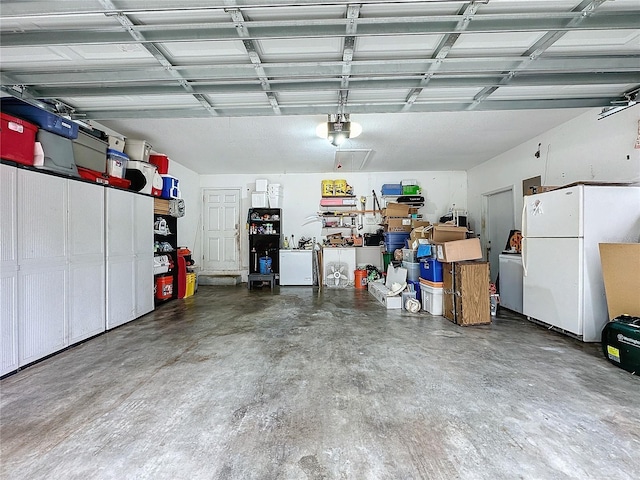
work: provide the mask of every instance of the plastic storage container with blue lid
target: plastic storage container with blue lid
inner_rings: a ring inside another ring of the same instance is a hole
[[[2,110],[15,116],[24,119],[33,123],[42,129],[70,139],[76,139],[78,136],[78,124],[70,120],[41,108],[35,106],[16,98],[6,97],[0,100],[0,106]]]

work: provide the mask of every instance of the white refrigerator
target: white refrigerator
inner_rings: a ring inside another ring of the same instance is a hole
[[[608,319],[607,308],[598,247],[598,243],[635,242],[640,241],[640,187],[578,184],[539,194],[524,197],[522,227],[523,233],[522,254],[524,275],[523,288],[523,313],[530,318],[548,325],[587,342],[600,341],[601,331]]]

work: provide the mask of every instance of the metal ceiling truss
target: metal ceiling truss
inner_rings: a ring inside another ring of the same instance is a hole
[[[640,87],[640,51],[582,50],[547,53],[568,32],[628,30],[639,31],[640,9],[600,9],[608,0],[585,0],[570,10],[541,11],[537,8],[523,12],[493,10],[482,12],[490,0],[457,1],[365,0],[354,3],[339,1],[283,0],[266,2],[234,0],[174,2],[151,0],[143,2],[97,0],[102,9],[92,7],[90,2],[67,0],[59,2],[2,0],[0,48],[69,47],[88,45],[141,45],[152,57],[134,65],[130,63],[63,65],[53,68],[30,62],[23,67],[1,68],[2,91],[28,99],[72,99],[109,97],[192,96],[197,102],[139,107],[115,102],[108,107],[77,109],[77,117],[101,119],[115,118],[237,116],[417,112],[546,108],[602,107],[619,103]],[[541,34],[521,55],[493,54],[492,50],[474,52],[455,48],[464,36],[476,34],[530,34]],[[174,58],[165,44],[175,42],[225,42],[234,41],[243,46],[244,60],[218,61]],[[267,61],[262,42],[340,38],[342,51],[310,61],[300,50],[292,50],[287,61]],[[402,55],[393,55],[393,37],[439,35],[439,40],[427,55],[402,51]],[[358,56],[358,42],[377,38],[391,49],[378,58]],[[521,93],[496,97],[494,92],[523,87],[556,87],[560,88],[550,96]],[[601,87],[586,94],[560,89],[577,85]],[[41,20],[48,24],[25,29],[11,27],[11,21],[27,25]],[[193,15],[194,21],[174,20],[169,13]],[[241,97],[242,101],[217,102],[217,95]],[[136,19],[142,15],[155,15],[155,21],[146,23]],[[118,24],[106,25],[103,18],[115,18]],[[441,14],[445,4],[456,14]],[[313,8],[314,15],[303,13],[307,7]],[[217,21],[201,21],[214,14]],[[296,93],[286,101],[280,97]],[[329,94],[317,99],[317,92]]]

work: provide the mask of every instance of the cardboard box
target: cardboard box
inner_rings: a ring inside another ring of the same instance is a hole
[[[482,254],[480,241],[477,237],[469,239],[445,242],[445,243],[436,243],[436,256],[438,261],[447,263],[456,262],[467,260],[474,260],[482,258]]]
[[[600,243],[599,246],[604,284],[609,317],[610,320],[624,314],[635,316],[640,316],[640,277],[640,243]]]
[[[384,223],[386,227],[386,231],[391,232],[409,232],[412,230],[411,223],[411,218],[401,218],[387,217]]]
[[[431,240],[435,243],[441,243],[459,240],[465,240],[467,232],[467,227],[458,227],[453,225],[441,224],[437,224],[432,226],[431,233]]]
[[[416,219],[412,219],[411,224],[412,228],[424,227],[428,227],[430,224],[431,226],[430,222]]]
[[[386,207],[384,215],[390,217],[408,217],[410,209],[409,205],[396,203],[389,203]]]

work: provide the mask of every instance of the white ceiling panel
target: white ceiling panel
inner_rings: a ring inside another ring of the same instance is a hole
[[[240,107],[244,107],[254,105],[259,105],[268,104],[266,94],[262,93],[253,93],[255,94],[233,95],[226,95],[222,94],[214,95],[210,94],[206,96],[211,102],[214,107],[225,107],[233,105],[237,105]]]
[[[228,62],[240,62],[246,60],[246,51],[240,39],[231,41],[181,42],[168,42],[162,43],[162,47],[169,53],[171,57],[181,59],[181,64],[190,63],[197,61],[215,61],[223,63]]]
[[[618,54],[637,54],[640,50],[640,32],[637,31],[621,30],[619,31],[598,31],[590,32],[584,31],[568,32],[547,50],[550,54],[555,53],[576,53],[585,54],[605,52],[615,52]]]
[[[515,1],[511,0],[492,0],[482,7],[483,13],[487,14],[510,13],[527,13],[564,12],[569,11],[575,7],[579,2],[576,0],[522,0]]]
[[[54,64],[63,61],[70,61],[73,53],[69,50],[66,52],[46,46],[36,46],[34,47],[0,47],[0,59],[3,69],[8,69],[21,70],[28,67],[35,68],[42,66],[44,64]]]
[[[261,7],[260,2],[249,2],[252,6],[241,9],[246,13],[246,17],[252,21],[269,21],[278,20],[285,21],[311,19],[330,19],[343,17],[345,12],[346,6],[327,2],[327,5],[307,5],[301,4],[297,6],[290,6],[296,2],[282,2],[283,6],[278,6],[277,2],[268,7]]]
[[[335,101],[335,99],[338,91],[331,90],[327,91],[315,91],[311,94],[308,92],[278,92],[278,99],[281,103],[286,104],[302,105],[310,103],[318,105],[328,105]]]
[[[474,34],[463,33],[458,40],[452,50],[452,55],[462,56],[463,55],[487,56],[504,55],[521,55],[532,45],[542,37],[543,33],[537,32],[525,32],[519,33],[510,32],[506,33],[492,33]]]
[[[288,39],[277,39],[261,40],[259,44],[260,52],[263,61],[268,62],[305,61],[340,60],[341,58],[342,38],[310,38]]]
[[[431,88],[422,90],[417,102],[425,101],[438,100],[451,102],[452,101],[470,101],[482,90],[478,88]]]
[[[442,40],[442,35],[397,35],[393,36],[380,36],[362,37],[357,40],[357,56],[356,60],[369,60],[378,58],[387,59],[412,58],[422,58],[430,56],[434,51],[438,44]]]

